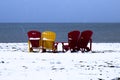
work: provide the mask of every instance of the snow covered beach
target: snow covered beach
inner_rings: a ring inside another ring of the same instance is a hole
[[[72,53],[69,51],[65,53],[59,52],[61,53],[29,53],[28,50],[28,44],[26,43],[0,43],[0,80],[119,80],[120,76],[120,43],[93,43],[92,46],[92,52],[83,53],[79,52],[75,53]],[[61,50],[61,48],[59,45],[59,50]]]

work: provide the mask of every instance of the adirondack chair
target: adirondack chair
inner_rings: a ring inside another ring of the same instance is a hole
[[[63,43],[62,42],[63,46],[63,53],[64,51],[65,49],[66,51],[69,50],[72,52],[74,52],[78,51],[77,44],[80,34],[80,31],[76,30],[72,30],[74,31],[70,31],[68,34],[68,45],[66,45]]]
[[[46,52],[46,50],[48,50],[54,52],[57,50],[57,44],[55,44],[56,34],[55,32],[49,31],[45,31],[41,33],[43,34],[41,36],[42,46],[42,52]]]
[[[28,31],[27,36],[28,34],[28,46],[29,52],[34,52],[35,49],[39,50],[40,46],[41,34],[41,32],[34,30],[30,30],[32,31]]]
[[[93,32],[90,30],[86,30],[82,32],[80,37],[79,38],[77,45],[78,49],[79,50],[83,52],[87,51],[85,52],[91,51],[92,47],[92,36]],[[88,43],[90,43],[89,46],[88,48]]]

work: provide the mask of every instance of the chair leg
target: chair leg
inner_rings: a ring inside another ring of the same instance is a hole
[[[42,49],[42,52],[46,52],[46,49]]]
[[[80,48],[80,50],[83,54],[85,52],[85,48]]]
[[[86,52],[89,52],[91,49],[88,47],[86,47]]]
[[[33,50],[34,49],[30,48],[30,52],[33,52]]]
[[[29,52],[31,52],[30,45],[30,41],[28,39],[28,48]]]
[[[92,51],[92,39],[90,39],[90,51]]]

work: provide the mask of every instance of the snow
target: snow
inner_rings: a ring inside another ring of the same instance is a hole
[[[92,46],[92,51],[90,52],[82,53],[80,52],[72,53],[69,51],[68,51],[64,53],[61,52],[57,53],[48,53],[50,52],[44,53],[38,52],[34,53],[32,52],[28,52],[28,44],[26,43],[0,43],[0,80],[119,80],[120,78],[120,43],[93,43]],[[58,49],[59,50],[61,50],[61,44],[59,44]]]

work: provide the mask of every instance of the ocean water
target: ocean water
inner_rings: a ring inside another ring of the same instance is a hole
[[[93,32],[93,37],[92,35],[93,42],[110,42],[115,43],[120,42],[120,23],[0,23],[0,43],[5,43],[16,42],[20,43],[18,42],[27,42],[28,38],[27,36],[27,32],[31,30],[37,30],[41,32],[49,30],[52,31],[56,32],[56,40],[57,42],[61,42],[63,41],[67,42],[67,36],[68,32],[69,32],[73,30],[80,30],[80,32],[84,31],[85,30],[92,30]]]

